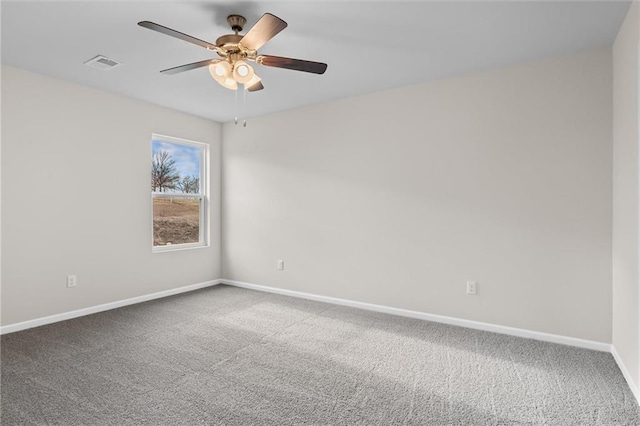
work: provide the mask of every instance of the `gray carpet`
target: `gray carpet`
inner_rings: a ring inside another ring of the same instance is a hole
[[[1,415],[2,425],[280,425],[300,424],[369,425],[640,425],[640,410],[610,354],[552,344],[229,287],[220,286],[1,336]]]

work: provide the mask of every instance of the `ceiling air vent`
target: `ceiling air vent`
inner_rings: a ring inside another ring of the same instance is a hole
[[[91,67],[105,71],[110,70],[122,64],[121,63],[112,59],[99,55],[85,62],[84,64]]]

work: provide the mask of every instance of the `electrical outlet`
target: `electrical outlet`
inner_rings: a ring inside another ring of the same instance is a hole
[[[472,295],[476,295],[477,293],[477,282],[473,281],[467,281],[467,294]]]
[[[75,275],[68,275],[67,278],[67,288],[76,287],[77,283],[77,276]]]
[[[284,270],[284,260],[278,260],[277,265],[278,270]]]

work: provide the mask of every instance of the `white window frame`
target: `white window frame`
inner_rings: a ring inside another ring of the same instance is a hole
[[[153,154],[153,141],[157,141],[185,145],[195,147],[201,149],[200,163],[199,194],[191,194],[151,191],[151,245],[153,253],[173,251],[206,247],[209,247],[209,184],[209,145],[204,143],[194,141],[185,139],[153,133],[151,137],[150,149]],[[155,198],[200,198],[200,204],[199,241],[196,243],[173,244],[160,246],[154,246],[154,221],[153,202]],[[150,177],[152,170],[152,163],[150,163]]]

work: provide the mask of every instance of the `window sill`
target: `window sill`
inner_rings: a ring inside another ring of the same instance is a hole
[[[179,245],[174,245],[156,246],[152,248],[152,253],[161,253],[178,251],[208,248],[211,246],[208,244],[181,244]]]

